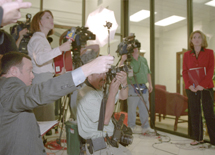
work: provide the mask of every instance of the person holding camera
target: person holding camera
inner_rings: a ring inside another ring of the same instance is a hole
[[[31,85],[34,76],[32,72],[33,67],[31,59],[28,55],[18,52],[11,52],[4,54],[1,60],[0,71],[1,69],[0,78],[0,88],[1,86],[0,95],[0,155],[46,155],[44,146],[42,140],[40,130],[34,114],[32,110],[36,107],[45,105],[53,102],[61,97],[70,93],[76,90],[78,85],[84,82],[87,77],[92,74],[101,74],[108,71],[114,59],[112,56],[102,56],[97,58],[91,62],[82,66],[71,72],[66,73],[54,78],[49,79],[45,82],[40,83]]]
[[[53,58],[54,58],[62,54],[62,52],[70,50],[72,41],[69,40],[60,46],[53,49],[51,47],[46,37],[54,33],[53,32],[54,25],[52,12],[48,10],[44,10],[46,11],[41,11],[35,14],[32,20],[31,25],[31,30],[33,34],[27,46],[29,56],[31,57],[33,66],[33,72],[35,77],[33,81],[32,80],[32,84],[37,84],[46,81],[51,78],[55,75],[55,71],[53,67]],[[50,121],[55,119],[54,108],[54,104],[55,103],[51,104],[34,109],[35,115],[38,121]]]
[[[30,2],[22,2],[22,0],[18,0],[11,2],[13,1],[4,0],[0,0],[0,24],[1,26],[5,26],[9,24],[17,22],[17,21],[21,16],[20,9],[26,9],[32,6]],[[5,31],[4,30],[0,30],[0,56],[1,56],[6,53],[12,51],[17,51],[18,53],[18,47],[17,49],[15,41],[12,36]]]
[[[147,60],[143,57],[139,55],[140,50],[139,52],[141,46],[138,40],[134,40],[134,44],[135,44],[139,45],[139,46],[134,46],[131,56],[130,66],[132,67],[133,71],[133,76],[128,78],[129,89],[127,102],[128,108],[128,126],[132,128],[133,133],[140,133],[145,134],[149,132],[153,132],[153,131],[150,127],[148,119],[149,115],[148,113],[149,105],[149,93],[151,93],[153,89],[151,81],[151,74],[150,70],[148,66]],[[137,106],[139,109],[139,115],[141,122],[141,127],[136,125],[136,112]],[[121,61],[120,61],[119,65],[122,65],[127,59],[127,54],[123,54],[121,57]],[[147,89],[146,84],[148,81],[149,85]],[[140,95],[143,95],[143,98],[140,97]],[[138,92],[140,88],[141,92]]]
[[[123,100],[127,98],[128,94],[127,81],[127,74],[121,70],[115,77],[111,82],[108,95],[106,106],[105,116],[104,121],[104,127],[103,131],[99,131],[98,129],[100,110],[102,100],[104,96],[103,91],[103,87],[106,81],[106,73],[100,74],[93,74],[88,77],[82,87],[78,92],[77,99],[77,115],[78,131],[80,136],[88,141],[93,139],[95,141],[100,139],[105,143],[106,147],[95,152],[95,148],[86,148],[87,154],[92,154],[90,150],[93,150],[93,154],[105,154],[103,155],[110,154],[131,154],[128,149],[127,149],[121,145],[117,148],[112,146],[106,142],[106,133],[110,138],[113,134],[114,130],[114,125],[112,121],[111,117],[114,111],[116,99],[119,98]],[[119,92],[119,86],[122,85],[122,89]]]

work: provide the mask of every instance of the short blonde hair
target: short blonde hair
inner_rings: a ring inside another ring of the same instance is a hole
[[[41,11],[35,14],[32,20],[31,25],[31,29],[32,33],[38,32],[41,31],[40,28],[39,24],[42,17],[45,13],[46,12],[50,13],[53,18],[53,15],[51,11],[49,10],[43,10],[45,11]],[[48,34],[47,36],[52,35],[54,31],[52,30],[54,29],[51,29]]]
[[[202,42],[201,46],[202,48],[206,48],[208,45],[206,38],[206,35],[202,32],[199,30],[195,30],[197,31],[192,32],[189,38],[189,47],[193,50],[194,50],[194,46],[192,42],[193,35],[196,33],[199,33],[200,34],[202,38]]]

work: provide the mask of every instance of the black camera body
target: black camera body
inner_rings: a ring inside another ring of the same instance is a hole
[[[31,14],[27,13],[29,14],[26,14],[26,22],[19,21],[16,23],[18,24],[11,27],[10,28],[10,33],[16,41],[19,37],[19,32],[24,29],[26,28],[28,29],[28,33],[25,35],[24,36],[21,41],[19,45],[19,51],[24,53],[27,54],[28,54],[27,47],[27,45],[32,35],[32,32],[31,34],[30,30]]]
[[[76,32],[74,32],[78,35],[75,37],[77,37],[76,41],[78,45],[85,46],[88,39],[89,40],[94,40],[96,39],[96,35],[92,33],[92,32],[88,30],[88,27],[83,27],[84,26],[80,27],[76,27]]]
[[[127,73],[128,73],[129,69],[127,65],[123,65],[118,67],[114,66],[111,66],[111,67],[107,73],[106,74],[107,81],[109,84],[109,81],[111,81],[115,78],[116,74],[117,73],[121,71],[123,71]]]
[[[129,54],[133,53],[133,49],[135,48],[139,48],[141,47],[141,43],[136,39],[135,38],[134,34],[133,36],[129,36],[123,39],[123,43],[122,41],[118,46],[118,48],[116,52],[117,53],[120,55]]]
[[[82,47],[85,47],[87,40],[94,40],[96,39],[96,35],[92,33],[92,32],[88,30],[88,27],[83,27],[85,26],[79,27],[79,26],[77,27],[73,27],[67,31],[72,38],[70,39],[74,40],[72,42],[72,49],[71,49],[73,53],[73,57],[74,67],[76,68],[80,67],[83,63],[81,61],[80,55],[80,51]],[[63,42],[66,42],[68,38],[69,40],[70,38],[67,33],[67,36],[64,37]]]

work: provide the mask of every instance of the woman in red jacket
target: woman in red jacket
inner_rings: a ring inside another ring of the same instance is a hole
[[[192,130],[192,138],[195,140],[189,144],[195,145],[203,143],[203,126],[201,112],[201,104],[202,106],[207,126],[211,144],[215,146],[215,117],[213,109],[214,105],[213,104],[214,100],[213,91],[213,87],[214,87],[212,79],[214,72],[214,52],[210,49],[205,49],[208,45],[206,40],[206,36],[200,31],[198,30],[191,33],[189,40],[189,45],[191,50],[184,53],[183,62],[183,73],[182,71],[187,97],[188,95],[189,111],[191,120]]]

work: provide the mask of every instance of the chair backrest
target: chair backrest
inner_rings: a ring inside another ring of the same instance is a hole
[[[167,96],[166,114],[169,115],[178,116],[178,117],[182,115],[187,115],[187,112],[184,111],[187,109],[188,105],[188,101],[187,97],[184,96],[178,93],[168,93]]]
[[[166,90],[166,86],[164,85],[156,84],[155,87],[155,89],[158,88],[165,90]]]
[[[166,89],[163,88],[167,88],[165,86],[163,87],[157,86],[159,87],[155,86],[155,112],[158,113],[162,114],[166,114],[166,98],[167,94],[166,96],[167,92]]]

